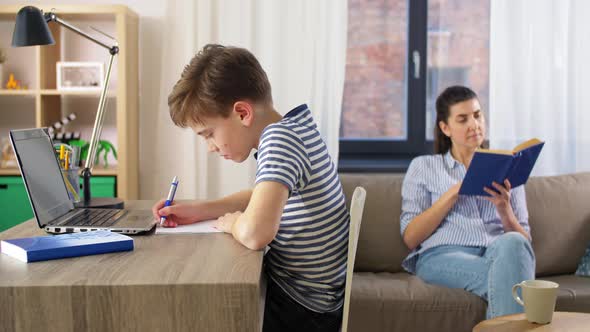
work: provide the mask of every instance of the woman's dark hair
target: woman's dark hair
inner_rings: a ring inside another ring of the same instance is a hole
[[[456,104],[465,101],[478,98],[476,93],[472,90],[463,86],[452,86],[445,89],[438,97],[436,101],[436,121],[434,127],[434,143],[435,153],[440,154],[444,154],[449,151],[452,145],[451,139],[442,132],[439,125],[440,121],[447,123],[450,113],[450,108]]]

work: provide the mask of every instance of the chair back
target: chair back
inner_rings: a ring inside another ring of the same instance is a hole
[[[341,330],[343,332],[347,332],[350,303],[352,280],[357,247],[363,213],[366,196],[366,190],[362,187],[356,187],[354,191],[350,206],[350,217],[349,238],[348,247],[347,270],[345,288],[344,304],[343,313],[343,318]]]

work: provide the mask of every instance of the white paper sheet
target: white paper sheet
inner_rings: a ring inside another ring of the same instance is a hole
[[[213,227],[215,224],[215,220],[209,220],[186,225],[179,225],[173,228],[168,227],[164,227],[158,226],[156,230],[156,234],[178,234],[201,233],[217,233],[221,231]]]

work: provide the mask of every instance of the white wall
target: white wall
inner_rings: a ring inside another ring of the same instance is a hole
[[[166,8],[165,0],[120,0],[115,3],[125,5],[139,15],[139,87],[140,149],[139,153],[140,163],[140,199],[153,199],[157,197],[146,197],[144,188],[149,188],[148,185],[155,174],[147,174],[144,166],[151,161],[147,159],[153,158],[154,154],[149,151],[154,145],[152,131],[154,127],[156,111],[167,112],[167,110],[157,110],[161,93],[168,95],[168,91],[159,91],[162,56],[161,46],[162,42],[163,20]],[[24,4],[36,6],[49,5],[54,5],[57,1],[26,1],[2,0],[2,4]],[[100,3],[99,1],[61,0],[58,4],[71,4],[80,5]],[[167,188],[162,188],[163,196]]]

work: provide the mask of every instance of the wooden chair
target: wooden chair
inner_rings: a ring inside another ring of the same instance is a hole
[[[362,187],[356,187],[354,191],[350,206],[350,217],[349,240],[348,247],[347,270],[345,288],[345,292],[342,324],[341,328],[341,332],[347,332],[350,303],[352,280],[357,247],[366,195],[366,190]]]

